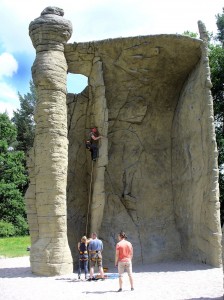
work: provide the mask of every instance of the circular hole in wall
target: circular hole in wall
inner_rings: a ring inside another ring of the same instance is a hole
[[[68,73],[67,76],[67,93],[71,93],[76,94],[80,93],[85,89],[88,84],[88,77],[85,76],[80,74],[74,74]]]

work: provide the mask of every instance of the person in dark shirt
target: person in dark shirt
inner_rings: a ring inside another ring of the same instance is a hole
[[[88,245],[88,241],[86,236],[84,236],[81,238],[81,242],[78,243],[79,258],[78,275],[78,279],[82,278],[81,277],[82,268],[83,270],[84,268],[85,278],[86,279],[87,279],[88,269],[88,248],[87,250]]]
[[[90,137],[90,141],[87,141],[89,146],[89,150],[91,151],[91,157],[93,161],[97,161],[96,160],[98,156],[98,140],[102,138],[102,137],[99,133],[96,127],[95,127],[93,128],[92,128],[89,135]]]

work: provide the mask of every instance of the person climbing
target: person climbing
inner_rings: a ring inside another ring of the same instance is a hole
[[[87,250],[88,244],[88,240],[86,236],[84,236],[81,238],[81,242],[78,243],[79,258],[78,273],[78,279],[82,278],[81,277],[82,268],[83,270],[84,268],[85,278],[86,279],[87,279],[88,269],[88,248]]]
[[[90,135],[90,140],[86,141],[86,147],[91,153],[91,157],[93,161],[97,161],[96,160],[98,156],[98,140],[102,138],[104,136],[99,135],[99,133],[96,127],[93,127],[90,132],[89,137]]]

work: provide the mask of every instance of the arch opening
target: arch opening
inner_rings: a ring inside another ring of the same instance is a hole
[[[76,74],[68,73],[67,76],[67,93],[79,94],[80,93],[88,86],[88,77],[84,75],[80,74]]]

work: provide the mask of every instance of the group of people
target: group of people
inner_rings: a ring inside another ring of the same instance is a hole
[[[103,244],[101,240],[97,238],[97,234],[92,232],[92,238],[89,239],[85,236],[83,236],[78,244],[79,255],[79,259],[78,278],[81,279],[81,273],[82,267],[84,270],[86,280],[90,281],[94,280],[94,269],[96,265],[98,266],[100,277],[103,281],[105,279],[103,267],[102,262],[102,258]],[[118,292],[122,292],[123,279],[123,275],[126,269],[128,274],[132,292],[134,290],[133,283],[132,268],[133,248],[131,243],[127,239],[126,235],[123,231],[118,234],[118,243],[116,244],[115,259],[115,266],[118,267],[119,279],[119,287]],[[89,140],[86,141],[86,147],[91,153],[92,162],[97,160],[98,154],[98,140],[104,137],[99,134],[97,127],[93,127],[90,132],[89,136]],[[87,280],[88,269],[88,265],[90,269],[90,275]]]
[[[100,275],[100,277],[103,281],[105,279],[102,261],[103,242],[97,238],[97,234],[94,232],[89,240],[86,236],[83,236],[78,244],[79,258],[78,277],[80,280],[81,276],[82,269],[84,269],[85,277],[86,280],[90,281],[94,280],[94,269],[97,264]],[[122,292],[123,280],[123,275],[125,271],[127,271],[131,287],[131,291],[134,291],[133,282],[132,267],[133,249],[132,245],[127,239],[126,235],[123,231],[118,234],[118,243],[116,244],[115,257],[115,266],[118,267],[119,281],[119,287],[118,292]],[[90,274],[87,280],[88,272],[88,265],[90,268]]]
[[[86,235],[81,238],[81,242],[78,243],[79,257],[78,278],[79,280],[81,276],[81,272],[82,268],[84,269],[85,277],[85,279],[87,279],[88,271],[88,261],[90,264],[90,275],[88,280],[90,281],[94,279],[93,274],[94,276],[94,268],[97,263],[101,277],[101,279],[104,279],[104,273],[102,265],[102,258],[103,244],[101,240],[97,238],[97,234],[96,233],[92,233],[92,238],[88,239],[87,239]]]

